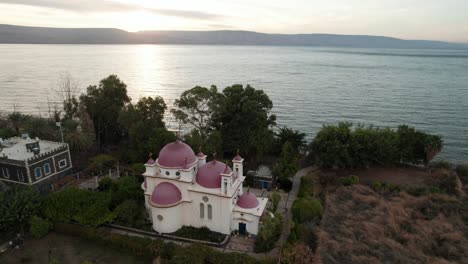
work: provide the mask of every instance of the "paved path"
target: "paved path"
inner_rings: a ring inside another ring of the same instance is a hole
[[[290,228],[289,224],[292,220],[292,211],[291,209],[293,204],[297,197],[300,188],[301,178],[305,175],[314,170],[316,168],[313,166],[311,166],[298,170],[292,179],[292,188],[288,195],[287,199],[283,208],[283,228],[282,233],[278,241],[277,246],[280,248],[279,253],[279,257],[282,250],[281,250],[284,244],[287,240],[290,234]]]

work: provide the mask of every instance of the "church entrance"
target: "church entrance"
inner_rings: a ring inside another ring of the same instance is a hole
[[[239,223],[239,234],[244,235],[246,234],[246,224],[244,223]]]

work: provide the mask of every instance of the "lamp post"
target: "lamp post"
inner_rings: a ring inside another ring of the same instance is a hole
[[[62,130],[61,123],[60,122],[56,122],[56,126],[60,128],[61,140],[62,143],[64,143],[63,131]]]

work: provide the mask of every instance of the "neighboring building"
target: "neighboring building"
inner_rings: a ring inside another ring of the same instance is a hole
[[[21,138],[15,137],[4,140],[0,138],[0,180],[5,182],[12,183],[37,186],[42,190],[50,189],[49,188],[51,182],[70,173],[72,166],[70,153],[68,144],[64,143],[48,141],[36,139],[31,139],[26,135]]]
[[[273,178],[271,170],[266,166],[262,165],[260,165],[257,170],[258,171],[250,171],[247,173],[253,177],[253,187],[255,188],[262,189],[271,190],[272,182]]]
[[[207,227],[213,231],[228,234],[235,230],[241,233],[257,234],[260,220],[268,201],[268,198],[258,198],[251,192],[243,190],[243,182],[245,178],[243,174],[243,159],[238,155],[232,160],[234,171],[228,165],[216,160],[206,162],[206,155],[200,152],[196,156],[192,149],[186,144],[178,140],[165,146],[160,152],[156,161],[150,158],[146,164],[146,172],[142,175],[146,178],[141,188],[145,191],[145,203],[152,220],[154,230],[161,233],[169,233],[179,230],[182,226]]]

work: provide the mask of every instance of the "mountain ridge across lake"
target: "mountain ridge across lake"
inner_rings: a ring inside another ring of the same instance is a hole
[[[0,24],[0,43],[25,44],[178,44],[201,45],[255,45],[278,46],[316,46],[366,48],[392,48],[415,49],[468,49],[468,44],[426,40],[408,40],[390,37],[363,35],[314,34],[271,34],[248,31],[223,30],[213,31],[190,31],[158,30],[131,32],[113,28],[67,28],[33,27]]]

